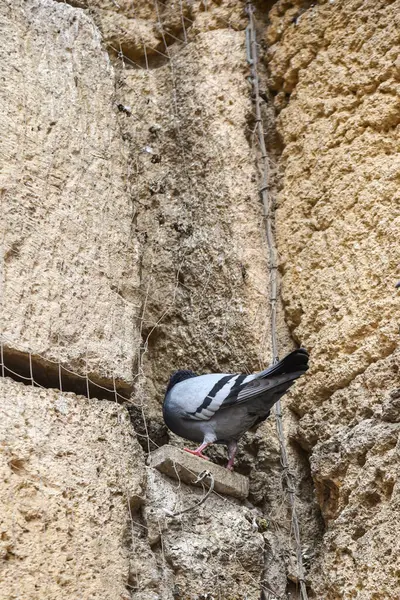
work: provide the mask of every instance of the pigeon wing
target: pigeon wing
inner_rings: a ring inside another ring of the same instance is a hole
[[[308,368],[308,354],[305,349],[301,348],[290,353],[279,362],[256,374],[236,383],[232,388],[221,407],[223,408],[248,401],[264,395],[268,392],[282,385],[287,384],[287,389],[293,384],[295,380],[303,374]]]
[[[267,379],[259,379],[257,378],[241,386],[241,389],[235,391],[235,393],[229,395],[225,400],[220,407],[222,409],[247,402],[266,395],[269,391],[273,395],[276,388],[286,384],[287,389],[293,385],[297,377],[301,375],[303,371],[296,373],[277,375]]]
[[[273,387],[273,381],[266,379],[253,379],[253,380],[240,386],[232,390],[232,392],[225,400],[220,408],[225,408],[248,401],[252,399],[263,395]]]
[[[205,421],[210,420],[221,407],[231,392],[234,387],[237,387],[237,382],[243,380],[248,377],[247,375],[230,374],[226,375],[222,375],[216,380],[212,386],[208,388],[206,393],[197,404],[194,410],[186,411],[185,413],[185,417],[193,420]],[[201,377],[201,376],[197,380],[196,384]]]

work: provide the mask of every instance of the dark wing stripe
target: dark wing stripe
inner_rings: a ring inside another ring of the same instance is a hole
[[[216,383],[208,394],[203,401],[201,405],[197,408],[195,412],[189,414],[195,415],[208,407],[218,392],[232,377],[232,375],[228,375],[223,377]]]
[[[246,374],[242,374],[236,379],[235,384],[235,389],[238,385],[239,387],[247,376]]]
[[[228,403],[231,398],[235,398],[236,399],[241,390],[246,388],[251,382],[247,382],[247,383],[242,385],[242,382],[249,376],[245,374],[238,376],[233,387],[232,387],[223,404]]]

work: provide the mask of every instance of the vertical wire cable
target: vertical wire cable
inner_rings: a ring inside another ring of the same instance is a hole
[[[269,258],[270,290],[270,305],[271,345],[273,364],[278,363],[277,318],[277,300],[278,296],[277,273],[278,259],[273,228],[273,213],[272,202],[269,192],[269,164],[264,135],[261,112],[261,102],[257,66],[258,62],[257,49],[257,41],[254,15],[255,9],[251,2],[246,2],[246,9],[249,19],[249,24],[246,30],[246,41],[247,59],[250,66],[255,106],[256,128],[261,156],[261,185],[259,190],[263,205]],[[308,596],[305,581],[305,575],[299,525],[296,506],[295,483],[293,475],[290,471],[283,429],[281,401],[279,400],[275,405],[276,424],[280,447],[283,476],[286,482],[286,489],[292,511],[292,524],[296,546],[296,552],[300,590],[302,600],[308,600]]]

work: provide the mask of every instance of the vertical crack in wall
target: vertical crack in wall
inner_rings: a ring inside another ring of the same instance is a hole
[[[290,456],[290,480],[288,481],[293,509],[298,511],[299,516],[295,515],[297,568],[295,569],[291,557],[284,567],[288,573],[287,596],[298,595],[298,584],[300,583],[300,594],[301,598],[307,598],[305,568],[310,568],[310,561],[314,555],[314,548],[322,537],[323,525],[315,499],[314,486],[309,461],[299,447],[293,442],[288,445]],[[271,194],[275,197],[280,177],[275,169],[270,168],[271,163],[276,165],[279,161],[283,149],[275,125],[275,112],[272,101],[272,97],[267,88],[267,74],[264,72],[265,89],[263,89],[262,78],[258,77],[255,100],[258,105],[259,116],[255,124],[256,129],[258,119],[262,118],[264,136],[261,142],[261,155],[266,151],[262,149],[268,146],[268,160],[264,155],[260,161],[269,161],[265,171],[261,176],[261,195]],[[268,574],[274,561],[274,551],[270,541],[266,539],[266,552],[264,576],[270,587],[268,580]],[[248,58],[251,65],[256,50],[263,59],[266,48],[261,44],[251,47],[251,29],[248,38]],[[277,292],[275,280],[277,274],[273,271],[271,296],[281,309],[279,318],[283,319],[284,312],[281,299]],[[285,427],[286,435],[295,435],[296,423],[294,415],[290,415]],[[273,244],[274,226],[267,221],[269,245]],[[286,345],[289,329],[285,322],[280,321],[280,333],[285,329],[284,345]],[[266,199],[266,212],[268,216],[274,209],[275,201]],[[270,252],[273,261],[274,251],[274,245]],[[262,597],[269,597],[268,592],[263,592]],[[248,3],[248,10],[253,11],[252,5]],[[273,319],[272,328],[277,328]],[[305,541],[302,545],[300,540],[304,537]],[[310,511],[307,506],[313,506]],[[258,76],[256,71],[253,78]],[[297,509],[293,508],[296,502]],[[281,348],[281,340],[278,347]],[[277,341],[275,343],[277,353]],[[263,101],[261,109],[261,98]]]

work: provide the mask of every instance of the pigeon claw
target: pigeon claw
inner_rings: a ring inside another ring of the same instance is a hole
[[[208,461],[211,459],[202,453],[200,450],[193,450],[186,448],[183,450],[191,454],[199,457],[204,459]]]

